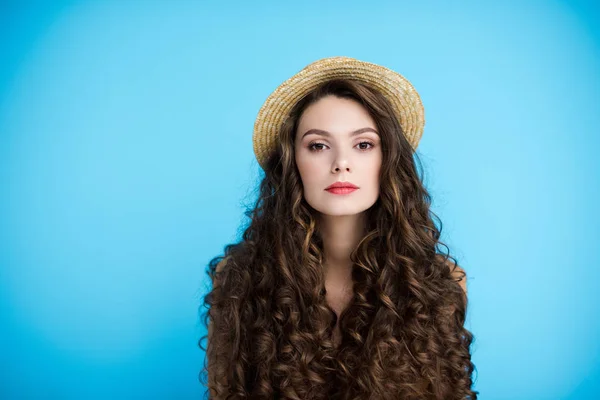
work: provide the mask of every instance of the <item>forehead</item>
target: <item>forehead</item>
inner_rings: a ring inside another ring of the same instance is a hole
[[[326,96],[306,108],[300,117],[298,125],[298,133],[303,134],[307,129],[316,128],[331,132],[333,134],[346,134],[357,129],[365,127],[376,128],[375,122],[368,112],[365,107],[360,104],[356,100],[331,96]]]

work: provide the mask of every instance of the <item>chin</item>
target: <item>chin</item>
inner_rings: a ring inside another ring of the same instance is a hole
[[[365,199],[366,198],[355,198],[339,199],[327,197],[316,196],[312,198],[306,196],[305,199],[309,206],[319,213],[328,216],[344,216],[361,214],[374,205],[378,197]]]
[[[362,213],[369,209],[372,205],[361,205],[360,206],[354,205],[350,207],[325,205],[317,205],[315,206],[311,205],[315,210],[324,215],[331,216],[342,216],[357,215]]]
[[[340,216],[338,217],[345,216],[357,215],[361,213],[361,211],[357,212],[319,212],[323,215],[333,217]]]

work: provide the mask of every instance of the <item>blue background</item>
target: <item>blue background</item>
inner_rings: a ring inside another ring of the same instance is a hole
[[[252,128],[258,108],[275,87],[309,63],[323,57],[345,55],[387,66],[406,76],[420,93],[426,109],[426,128],[418,151],[426,166],[426,184],[434,197],[433,209],[443,220],[443,238],[468,274],[469,308],[466,327],[476,336],[472,349],[476,386],[481,399],[600,399],[600,256],[597,243],[600,233],[600,160],[600,13],[593,1],[405,1],[268,2],[106,1],[1,2],[0,18],[0,399],[200,399],[204,389],[197,380],[204,356],[196,341],[205,333],[198,319],[198,305],[209,284],[205,272],[208,261],[239,236],[245,206],[251,203],[260,172],[252,150]]]

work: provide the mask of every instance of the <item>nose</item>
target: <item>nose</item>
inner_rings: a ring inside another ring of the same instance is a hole
[[[339,149],[335,153],[334,161],[332,167],[334,171],[331,172],[336,173],[342,170],[350,172],[350,155],[343,149]]]
[[[341,168],[339,167],[335,167],[334,170],[334,172],[336,172],[340,171]],[[350,169],[349,167],[348,167],[345,168],[349,173]]]
[[[350,168],[349,164],[347,160],[336,160],[336,161],[333,166],[333,172],[336,173],[340,171],[340,170],[344,170],[348,172],[350,172]]]

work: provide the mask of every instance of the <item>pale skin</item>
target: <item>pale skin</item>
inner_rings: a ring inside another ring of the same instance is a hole
[[[353,100],[327,96],[306,108],[300,118],[295,139],[295,158],[302,179],[305,199],[318,213],[323,237],[326,298],[329,304],[338,316],[348,305],[352,297],[352,262],[349,256],[363,235],[365,223],[364,212],[375,203],[379,194],[379,174],[382,158],[381,143],[375,122],[363,106]],[[359,187],[355,192],[342,195],[332,194],[324,189],[336,181],[347,181]],[[339,339],[339,326],[336,326],[335,337]]]
[[[349,255],[357,245],[364,232],[365,220],[365,211],[374,204],[379,195],[379,175],[382,158],[381,141],[374,121],[366,109],[356,101],[332,96],[326,96],[304,110],[299,121],[295,139],[295,152],[296,162],[302,179],[305,199],[309,205],[317,211],[321,223],[324,251],[325,286],[327,291],[326,300],[338,316],[348,305],[352,298],[352,263]],[[329,192],[324,189],[336,181],[348,181],[360,188],[350,194],[338,195]],[[341,333],[337,324],[334,334],[334,343],[339,344]],[[466,283],[464,279],[460,283],[466,294]]]
[[[295,157],[302,180],[305,200],[318,212],[321,225],[324,249],[324,263],[326,300],[339,317],[349,304],[353,296],[352,265],[350,254],[364,234],[365,220],[365,211],[374,204],[379,195],[379,174],[382,159],[381,142],[375,123],[365,108],[355,101],[331,96],[326,96],[305,109],[300,118],[295,138]],[[360,188],[347,195],[334,195],[324,189],[336,181],[349,181]],[[339,323],[334,329],[334,342],[337,346],[341,338]],[[464,278],[458,283],[467,295],[466,281]],[[456,265],[454,272],[456,279],[462,269]],[[224,259],[217,267],[217,271],[221,270],[225,263]]]
[[[364,107],[353,100],[327,96],[308,107],[301,116],[295,138],[295,157],[303,184],[305,200],[318,212],[323,239],[326,301],[339,317],[349,304],[353,295],[350,254],[364,234],[365,220],[365,211],[374,204],[379,195],[379,174],[382,159],[381,142],[374,122]],[[348,181],[360,188],[347,195],[337,195],[327,192],[324,188],[337,181]],[[333,333],[334,346],[338,346],[341,340],[341,330],[337,323]],[[215,268],[219,273],[225,265],[226,258]],[[466,295],[467,290],[465,278],[459,282]],[[209,342],[213,331],[211,323],[208,329]],[[316,133],[304,134],[314,129],[321,131]],[[460,267],[456,266],[455,273],[461,271]],[[319,151],[310,152],[310,147]]]

